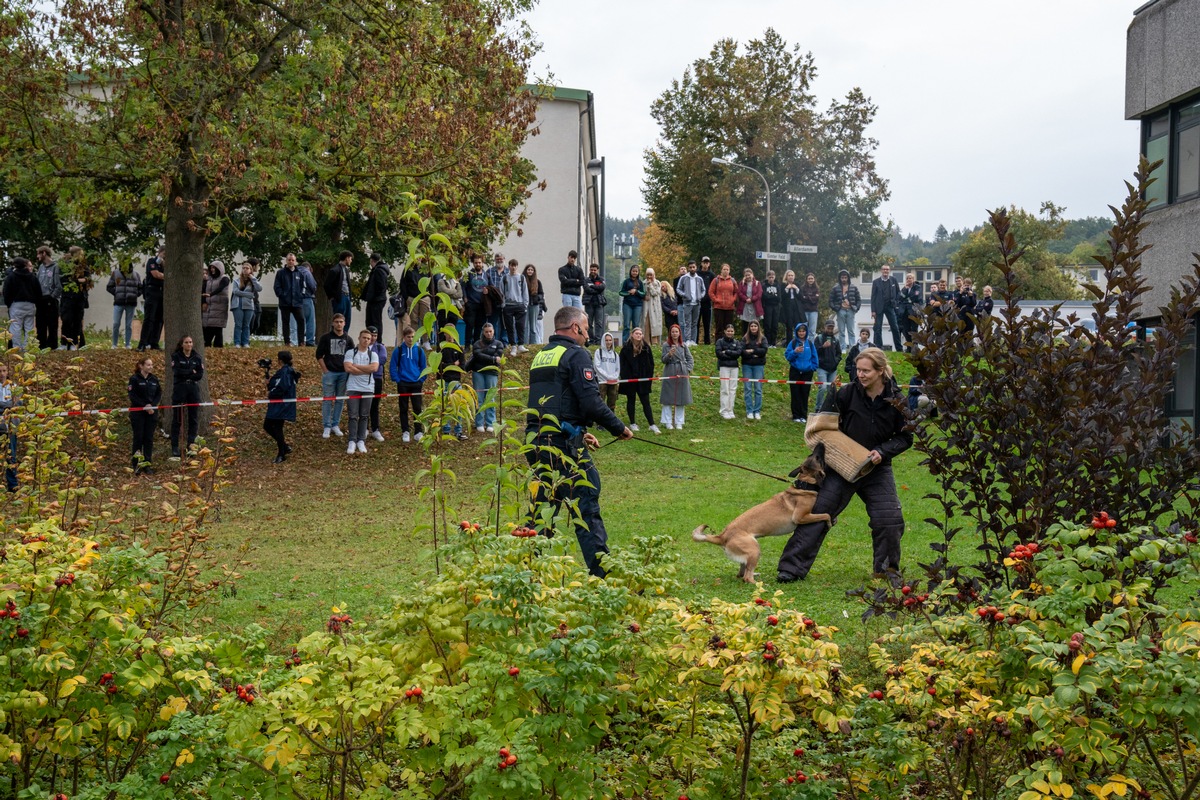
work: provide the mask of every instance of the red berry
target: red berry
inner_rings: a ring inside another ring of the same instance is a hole
[[[111,695],[117,693],[119,690],[116,685],[111,685],[107,687],[107,693]]]
[[[797,782],[802,783],[806,782],[807,778],[806,774],[801,773],[796,776]]]
[[[910,586],[906,585],[901,588],[902,594],[906,596],[910,594],[912,590]]]
[[[511,754],[506,757],[505,762],[506,766],[511,766],[517,763],[518,759],[515,754]]]
[[[506,758],[510,755],[510,751],[505,747],[499,748],[499,755],[502,759]]]
[[[779,620],[777,616],[773,615],[769,615],[767,618],[767,623],[773,626],[778,624]]]
[[[764,643],[764,649],[769,651],[774,650],[774,646],[773,641],[768,641]]]
[[[161,775],[159,779],[160,784],[166,785],[165,784],[169,783],[171,776],[169,773],[164,773],[166,774]]]
[[[974,729],[970,727],[966,729],[966,735],[969,737],[973,737],[975,732]]]
[[[793,754],[797,757],[801,757],[804,755],[805,751],[803,748],[796,748]]]
[[[1005,619],[1005,615],[997,611],[993,616],[993,620],[996,622],[1003,622]]]
[[[791,776],[787,776],[786,781],[786,783],[791,784],[795,783],[795,778]]]
[[[775,659],[775,654],[771,652],[767,652],[763,654],[763,659],[767,661],[771,661]]]
[[[927,689],[927,693],[931,696],[935,696],[936,694],[936,688],[931,686]]]
[[[872,699],[878,700],[882,700],[884,697],[884,693],[880,690],[875,690],[870,695]]]
[[[822,638],[822,635],[820,631],[814,630],[811,635],[814,640],[818,640]]]
[[[756,605],[760,605],[760,606],[768,604],[767,603],[767,601],[760,597],[754,599],[754,601]]]
[[[1106,522],[1106,527],[1111,529],[1116,527],[1117,521],[1114,519],[1107,519]]]
[[[19,627],[16,631],[17,637],[22,638],[27,637],[29,633],[28,629],[23,627]]]
[[[640,625],[635,622],[628,626],[629,631],[636,634],[640,632]]]
[[[418,686],[414,686],[412,690],[413,696],[417,697],[421,697],[423,694],[423,690]]]
[[[1055,748],[1053,752],[1056,757],[1060,759],[1064,757],[1065,753],[1064,749],[1060,746]]]
[[[514,666],[508,670],[508,674],[513,677],[517,677],[520,673],[520,669]]]

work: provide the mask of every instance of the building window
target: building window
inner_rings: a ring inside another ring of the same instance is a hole
[[[1142,119],[1142,153],[1150,163],[1161,162],[1150,174],[1154,181],[1145,194],[1150,208],[1155,208],[1168,204],[1200,198],[1200,99],[1194,96],[1165,110]]]
[[[868,284],[872,283],[872,278],[870,272],[860,272],[860,283],[864,284]]]
[[[1173,389],[1167,400],[1168,416],[1191,416],[1194,412],[1196,389],[1196,326],[1189,326],[1189,330],[1181,343]]]
[[[1178,109],[1177,116],[1175,140],[1176,149],[1174,174],[1177,198],[1184,199],[1200,194],[1200,100]]]
[[[281,320],[277,306],[262,305],[258,325],[252,332],[254,336],[272,339],[282,339]]]

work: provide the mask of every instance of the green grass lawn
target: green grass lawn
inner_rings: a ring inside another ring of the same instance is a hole
[[[434,570],[430,534],[413,534],[414,527],[429,519],[428,505],[419,505],[415,473],[428,462],[420,446],[400,443],[394,403],[387,403],[381,424],[388,441],[370,444],[367,456],[347,456],[343,440],[320,438],[316,406],[301,407],[301,424],[288,429],[297,453],[278,468],[269,463],[273,450],[259,428],[261,411],[235,411],[240,461],[234,483],[224,494],[219,521],[210,528],[215,555],[243,575],[211,612],[216,626],[233,631],[253,622],[265,626],[282,645],[322,625],[334,604],[351,609],[358,619],[387,607],[392,596],[417,591]],[[683,598],[702,604],[714,596],[739,601],[753,596],[755,589],[736,579],[737,566],[716,546],[691,541],[690,532],[702,522],[719,531],[735,516],[784,488],[781,482],[637,441],[613,443],[595,455],[603,480],[602,506],[611,548],[617,550],[640,534],[664,534],[676,541]],[[718,384],[695,378],[686,429],[655,436],[643,429],[638,435],[783,477],[807,455],[801,425],[790,422],[786,385],[767,386],[762,421],[722,420],[718,413]],[[819,621],[866,633],[857,620],[862,608],[845,594],[871,579],[871,547],[866,515],[860,501],[854,500],[832,531],[808,580],[784,586],[775,583],[775,567],[786,536],[763,540],[759,577],[768,593],[780,588]],[[896,460],[895,472],[908,526],[903,543],[907,568],[934,556],[927,544],[938,535],[923,519],[934,514],[935,505],[922,497],[936,488],[913,450]],[[459,477],[451,493],[457,515],[483,520],[487,491],[483,468],[497,453],[472,431],[471,440],[437,445]],[[696,375],[716,374],[712,348],[698,347]],[[768,378],[786,377],[781,349],[770,351]],[[893,354],[898,379],[905,382],[911,371],[903,357]],[[528,367],[528,355],[516,367]]]

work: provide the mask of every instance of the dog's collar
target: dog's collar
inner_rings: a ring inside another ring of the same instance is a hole
[[[793,488],[802,491],[808,491],[819,492],[820,486],[813,483],[806,483],[797,480],[793,484]]]

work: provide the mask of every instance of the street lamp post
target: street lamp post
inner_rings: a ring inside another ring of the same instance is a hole
[[[621,272],[620,276],[623,280],[625,276],[625,265],[626,261],[632,258],[633,249],[637,242],[636,237],[624,234],[613,234],[613,256],[621,261]]]
[[[602,276],[606,275],[605,254],[605,239],[606,191],[605,156],[598,159],[591,159],[587,165],[588,174],[594,179],[599,176],[601,184],[601,199],[597,241],[598,245],[598,262]]]
[[[771,194],[769,185],[764,175],[759,171],[750,166],[719,157],[713,157],[711,161],[715,164],[723,166],[743,168],[752,172],[758,176],[763,182],[766,193],[766,253],[771,253]],[[766,258],[768,271],[771,267],[771,261],[769,256]]]

